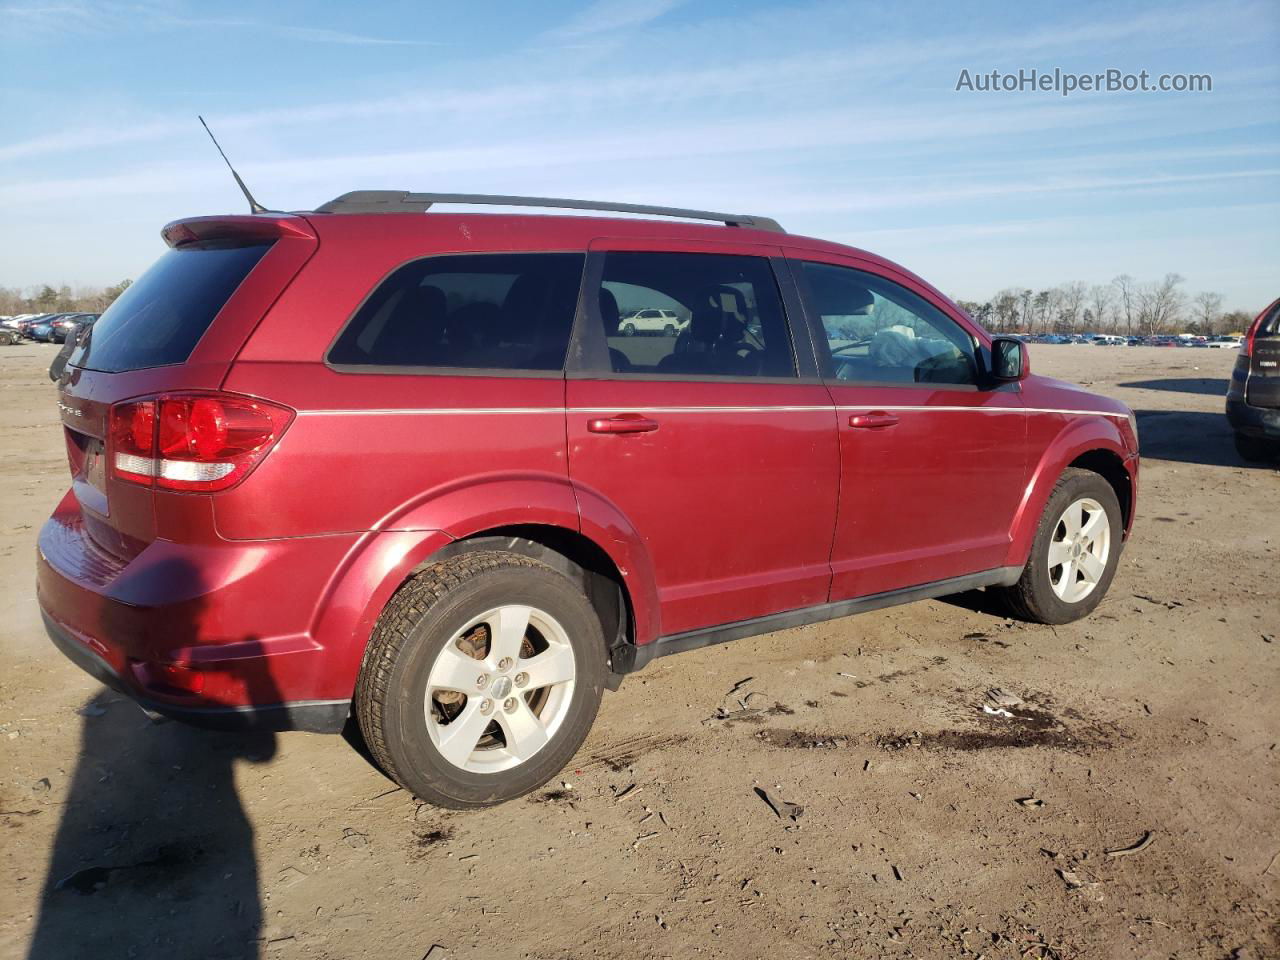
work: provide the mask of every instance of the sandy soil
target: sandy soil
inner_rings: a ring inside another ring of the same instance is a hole
[[[1109,597],[1088,621],[1057,628],[1023,625],[983,611],[982,596],[919,604],[753,639],[659,661],[608,697],[584,751],[547,790],[484,813],[453,814],[421,806],[386,780],[341,738],[294,734],[246,738],[157,724],[65,662],[45,641],[33,598],[33,539],[67,482],[52,388],[42,373],[53,350],[33,345],[0,349],[1,574],[5,587],[0,616],[0,957],[331,958],[986,957],[990,958],[1259,957],[1279,955],[1280,609],[1276,595],[1280,476],[1236,459],[1221,410],[1231,351],[1034,347],[1035,368],[1119,397],[1139,411],[1145,460],[1138,524]],[[982,713],[984,692],[996,686],[1026,699],[1012,720]],[[1130,855],[1108,856],[1150,835],[1150,845]]]

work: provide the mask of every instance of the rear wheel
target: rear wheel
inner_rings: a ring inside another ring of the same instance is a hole
[[[1280,442],[1250,436],[1236,432],[1234,436],[1235,448],[1242,459],[1251,462],[1264,462],[1272,460],[1280,456]]]
[[[1085,617],[1101,602],[1114,576],[1121,549],[1123,528],[1120,508],[1114,490],[1102,476],[1087,470],[1068,468],[1056,484],[1043,513],[1026,567],[1016,585],[1002,591],[1002,596],[1012,613],[1024,619],[1047,624],[1067,623]]]
[[[356,691],[357,720],[374,757],[391,777],[422,799],[448,808],[491,806],[538,788],[562,769],[586,737],[601,701],[606,666],[604,642],[598,616],[578,586],[545,564],[529,558],[495,551],[467,554],[434,564],[404,585],[384,610],[366,653]]]

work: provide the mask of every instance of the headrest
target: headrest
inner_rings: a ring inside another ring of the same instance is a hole
[[[615,296],[608,288],[601,287],[599,294],[599,302],[600,312],[606,333],[606,335],[610,335],[616,331],[620,322],[620,310]]]

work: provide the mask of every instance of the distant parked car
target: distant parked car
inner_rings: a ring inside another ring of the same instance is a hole
[[[27,323],[26,335],[32,339],[44,342],[62,342],[64,330],[56,325],[67,318],[76,315],[71,313],[56,313],[43,315]]]
[[[52,342],[63,343],[70,339],[74,339],[73,334],[81,329],[87,324],[97,319],[98,314],[82,313],[66,314],[53,321]]]
[[[1280,457],[1280,298],[1267,307],[1255,320],[1242,343],[1229,384],[1226,400],[1226,416],[1233,429],[1236,449],[1246,461],[1265,461]]]
[[[1238,349],[1242,344],[1243,338],[1224,335],[1220,335],[1209,339],[1207,346],[1211,348],[1224,349]]]
[[[53,330],[53,325],[52,321],[46,320],[41,320],[28,327],[27,331],[27,336],[34,340],[45,342],[52,342]]]
[[[31,329],[52,315],[46,314],[29,314],[20,317],[16,320],[17,328],[22,332],[25,337],[31,338]]]
[[[626,337],[642,333],[659,334],[671,337],[677,336],[687,325],[687,321],[682,320],[672,309],[641,309],[621,318],[619,325],[619,332]]]

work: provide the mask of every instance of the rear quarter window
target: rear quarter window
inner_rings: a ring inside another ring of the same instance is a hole
[[[337,367],[558,371],[563,367],[577,302],[585,255],[573,253],[531,253],[440,256],[415,261],[398,268],[374,289],[337,338],[326,359]]]
[[[70,365],[106,372],[119,372],[184,363],[213,320],[243,280],[271,247],[267,244],[229,246],[210,245],[169,250],[131,286],[101,315],[70,357]]]

